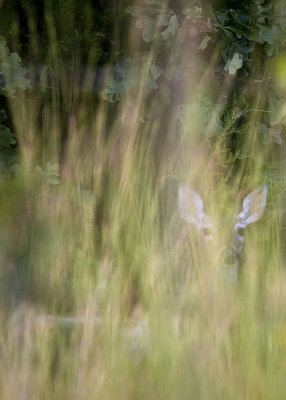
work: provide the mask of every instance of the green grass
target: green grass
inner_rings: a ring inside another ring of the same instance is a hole
[[[11,108],[20,143],[21,161],[14,179],[0,179],[1,254],[0,259],[1,311],[0,354],[0,399],[157,399],[284,399],[286,395],[285,383],[286,351],[286,279],[283,258],[283,219],[279,199],[284,193],[283,185],[268,175],[270,169],[266,150],[257,144],[254,157],[240,160],[239,168],[234,169],[234,160],[227,150],[227,133],[223,132],[212,142],[190,134],[192,121],[186,121],[181,130],[173,130],[177,123],[171,113],[169,129],[165,134],[164,146],[158,139],[162,120],[156,118],[140,122],[151,100],[146,88],[146,73],[142,71],[138,94],[124,97],[117,109],[105,102],[89,102],[79,96],[74,104],[67,108],[69,135],[60,178],[57,169],[60,159],[60,141],[62,116],[57,97],[60,89],[66,94],[65,105],[72,104],[70,92],[59,84],[53,96],[47,97],[35,89],[11,100]],[[241,277],[234,286],[221,278],[221,251],[229,242],[229,231],[245,194],[260,183],[268,183],[269,197],[266,212],[262,220],[247,229]],[[207,211],[216,223],[217,233],[215,242],[207,248],[199,236],[180,219],[177,204],[177,186],[180,181],[192,184],[205,200]],[[44,117],[40,127],[35,119],[40,111]],[[257,139],[250,131],[248,144]],[[160,106],[153,100],[152,106],[160,113]]]

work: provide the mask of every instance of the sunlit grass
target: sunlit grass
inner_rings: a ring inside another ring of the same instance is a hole
[[[160,114],[161,107],[147,90],[146,69],[142,68],[136,93],[124,96],[117,108],[103,101],[89,102],[79,95],[73,104],[71,91],[60,78],[52,97],[35,88],[10,101],[13,118],[19,140],[21,161],[12,180],[0,179],[1,255],[1,320],[0,347],[1,357],[0,376],[1,398],[86,399],[140,398],[153,399],[285,399],[286,325],[282,217],[278,200],[285,190],[268,176],[266,151],[258,146],[254,155],[241,159],[235,175],[234,160],[227,148],[227,132],[223,131],[217,139],[205,139],[201,132],[191,134],[194,121],[183,116],[178,129],[175,115],[169,115],[169,130],[164,133],[167,142],[158,140],[162,117],[143,118],[150,105]],[[246,194],[263,182],[270,187],[267,208],[263,219],[247,229],[240,276],[236,283],[228,282],[222,274],[222,250],[230,243],[230,231]],[[177,188],[180,181],[190,184],[204,198],[206,211],[213,219],[216,229],[215,241],[207,246],[198,233],[180,219],[177,202]],[[64,117],[59,107],[61,90],[65,96],[67,138],[62,156],[60,144]],[[196,129],[202,126],[201,113],[194,113]],[[154,51],[150,56],[150,65],[156,56]],[[185,84],[190,89],[192,79]],[[38,113],[43,116],[38,124]]]

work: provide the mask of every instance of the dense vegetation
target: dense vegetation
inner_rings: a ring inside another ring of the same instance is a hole
[[[284,242],[285,156],[286,9],[283,0],[232,1],[160,0],[123,1],[83,0],[0,0],[0,216],[1,221],[0,262],[0,351],[3,359],[0,368],[0,397],[4,399],[33,398],[60,399],[129,398],[284,399],[286,338]],[[239,232],[245,241],[237,277],[226,280],[224,253],[234,254],[233,234]],[[193,203],[178,204],[178,182],[184,182],[195,190]],[[214,240],[205,242],[211,228]],[[254,223],[244,223],[245,213]]]

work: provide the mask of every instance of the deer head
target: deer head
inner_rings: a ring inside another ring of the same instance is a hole
[[[247,226],[257,221],[262,217],[266,207],[268,189],[266,185],[257,188],[247,195],[244,199],[242,205],[242,209],[236,218],[232,231],[232,241],[230,246],[227,251],[223,264],[224,269],[231,280],[237,280],[238,272],[240,264],[240,258],[244,243],[244,234]],[[194,226],[206,242],[210,242],[212,239],[215,231],[215,227],[210,218],[204,211],[204,203],[201,197],[187,185],[180,183],[178,189],[178,205],[180,216],[185,222]]]

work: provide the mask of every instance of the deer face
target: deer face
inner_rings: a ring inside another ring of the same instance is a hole
[[[251,224],[257,221],[262,217],[266,207],[268,187],[264,185],[255,189],[244,198],[241,211],[236,217],[234,222],[228,247],[224,252],[224,256],[222,262],[222,266],[227,275],[230,280],[236,281],[237,279],[240,263],[240,257],[243,250],[245,229]],[[204,212],[204,203],[200,196],[188,186],[180,183],[178,189],[178,205],[180,216],[185,222],[194,226],[207,245],[211,243],[214,239],[216,231],[215,226],[210,217]]]

